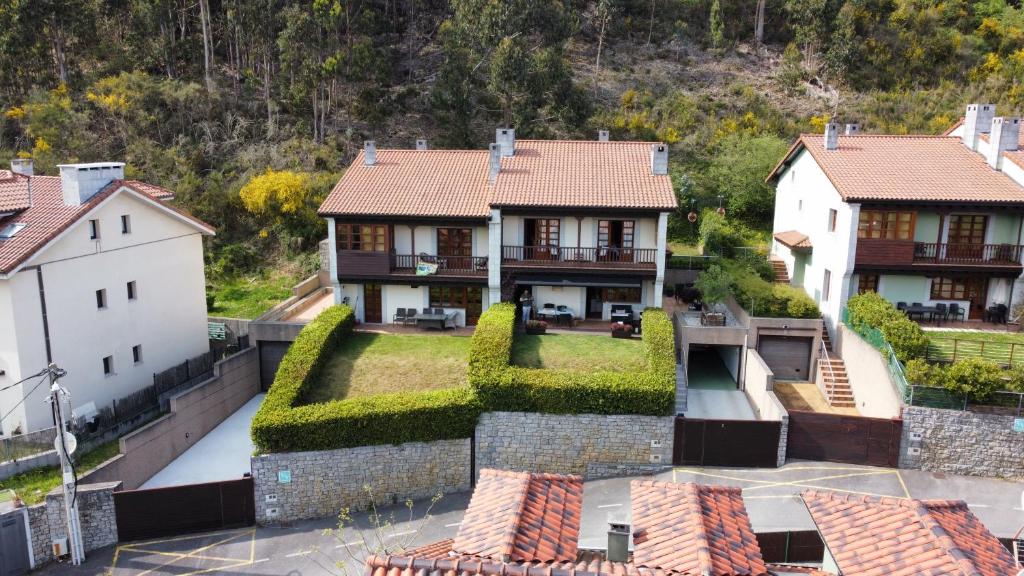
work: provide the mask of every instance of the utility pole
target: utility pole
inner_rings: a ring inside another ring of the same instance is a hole
[[[67,373],[52,363],[47,367],[50,383],[50,396],[46,399],[51,403],[58,434],[54,445],[60,458],[62,473],[62,485],[67,523],[68,541],[72,563],[79,566],[84,560],[84,552],[78,507],[76,499],[77,493],[77,478],[71,462],[71,455],[75,449],[75,441],[73,436],[68,432],[62,404],[63,401],[69,401],[70,394],[58,384],[58,380]]]

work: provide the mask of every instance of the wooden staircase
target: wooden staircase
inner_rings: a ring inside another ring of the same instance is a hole
[[[826,398],[832,406],[837,408],[856,407],[855,401],[846,370],[845,363],[842,359],[834,357],[824,358],[819,359],[822,381],[826,394]]]
[[[790,280],[786,266],[784,262],[773,257],[770,261],[773,269],[774,279],[774,283],[789,284]]]

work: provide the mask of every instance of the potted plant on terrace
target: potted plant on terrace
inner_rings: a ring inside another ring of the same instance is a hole
[[[611,334],[613,338],[618,338],[631,339],[634,330],[633,327],[629,324],[621,322],[615,322],[611,324]]]
[[[532,335],[541,335],[546,334],[547,322],[539,320],[528,320],[525,325],[525,330],[527,334]]]
[[[725,326],[725,315],[720,309],[720,305],[728,296],[730,292],[731,278],[728,272],[718,265],[713,265],[699,275],[694,285],[700,292],[707,312],[703,313],[701,318],[702,324],[712,326]]]

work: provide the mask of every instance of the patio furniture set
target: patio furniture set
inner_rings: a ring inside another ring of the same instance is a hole
[[[909,318],[922,320],[927,316],[928,321],[935,321],[940,324],[951,319],[965,321],[967,310],[956,303],[937,303],[933,305],[923,305],[917,301],[908,306],[906,302],[897,302],[897,309],[906,313]],[[986,309],[983,320],[987,322],[1000,323],[1006,323],[1008,309],[1005,304],[997,304]]]
[[[551,303],[545,303],[543,307],[536,312],[537,317],[546,321],[570,326],[574,326],[575,315],[573,310],[569,307],[565,305],[555,305]]]
[[[395,324],[412,325],[423,328],[436,328],[442,330],[446,328],[456,328],[457,312],[447,312],[442,308],[423,308],[422,313],[418,313],[416,308],[397,308],[393,320]]]

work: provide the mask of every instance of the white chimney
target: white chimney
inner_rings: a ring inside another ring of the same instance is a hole
[[[29,158],[17,158],[11,160],[11,171],[14,173],[29,176],[34,175],[34,169],[33,160]]]
[[[666,144],[660,143],[651,145],[651,170],[653,175],[666,175],[668,172],[668,148]]]
[[[1020,117],[997,117],[992,120],[987,157],[988,164],[994,169],[1001,170],[1004,152],[1019,150],[1020,126]]]
[[[514,155],[515,139],[515,132],[513,128],[500,128],[496,130],[496,143],[500,146],[501,156],[506,157],[510,157]]]
[[[419,150],[427,150],[428,148],[428,144],[426,139],[417,139],[416,142],[416,149]]]
[[[861,125],[858,123],[847,123],[845,126],[844,135],[849,136],[856,135],[860,133],[861,129]]]
[[[80,206],[113,181],[124,179],[124,163],[118,162],[99,162],[97,163],[69,164],[57,165],[60,171],[62,192],[65,204],[71,206]]]
[[[607,130],[599,130],[598,138],[600,142],[605,142],[609,141],[609,131]]]
[[[831,121],[825,125],[824,140],[824,146],[826,150],[836,150],[838,147],[838,124]]]
[[[606,553],[606,560],[612,562],[627,562],[628,560],[630,537],[630,525],[622,519],[609,517],[608,521],[609,525],[607,534],[608,538]]]
[[[364,142],[364,164],[367,166],[372,166],[376,165],[376,151],[377,153],[375,142],[374,140],[368,140]]]
[[[990,104],[971,104],[966,107],[961,139],[963,144],[972,150],[978,150],[981,135],[987,133],[991,128],[992,121],[995,114],[995,106]]]
[[[500,170],[502,153],[500,145],[497,143],[491,143],[489,147],[489,175],[488,179],[491,184],[495,183]]]

